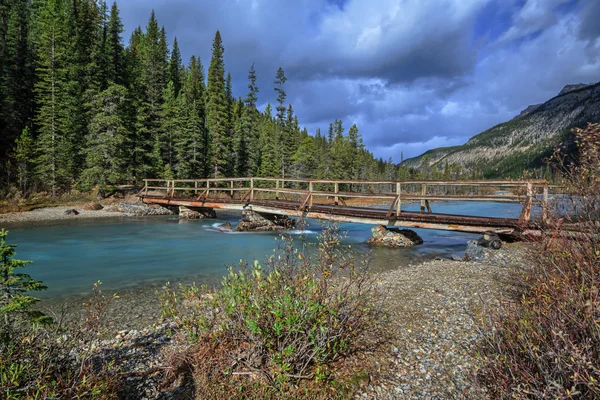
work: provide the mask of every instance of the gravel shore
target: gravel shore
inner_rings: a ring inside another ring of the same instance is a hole
[[[435,399],[460,398],[483,399],[487,397],[484,389],[474,384],[474,375],[480,365],[475,356],[477,346],[481,343],[482,334],[479,320],[489,310],[497,305],[503,291],[507,288],[506,279],[511,269],[520,267],[525,259],[526,248],[524,244],[508,244],[487,262],[437,260],[382,273],[378,277],[379,284],[389,289],[389,311],[392,322],[392,340],[389,359],[390,366],[378,383],[365,388],[357,397],[373,399]]]
[[[170,211],[160,206],[149,206],[139,202],[137,203],[129,203],[111,204],[99,210],[89,210],[81,206],[67,206],[49,207],[41,208],[29,211],[0,214],[0,224],[7,223],[24,223],[67,220],[110,218],[138,216],[155,215],[163,215],[174,214]],[[67,213],[68,210],[76,210],[78,214],[71,213]]]
[[[63,220],[99,218],[112,218],[125,216],[124,214],[118,211],[93,210],[93,211],[83,209],[79,207],[71,206],[61,206],[57,207],[52,207],[42,208],[30,211],[20,212],[15,212],[4,214],[0,214],[0,224],[5,223],[29,222]],[[79,215],[66,215],[64,211],[75,209],[79,212]]]
[[[377,284],[389,291],[388,309],[391,319],[391,340],[387,351],[380,360],[380,373],[355,394],[358,399],[441,399],[454,398],[487,399],[485,390],[474,383],[474,376],[481,363],[476,357],[477,346],[481,344],[482,334],[478,319],[497,304],[507,286],[506,279],[511,269],[522,267],[528,250],[525,244],[516,243],[506,245],[486,262],[439,260],[430,261],[385,272],[376,272]],[[104,341],[98,356],[105,359],[115,359],[136,378],[127,378],[128,398],[177,398],[171,393],[165,393],[160,390],[162,352],[166,346],[178,345],[165,332],[158,310],[159,306],[154,287],[143,291],[131,290],[116,301],[109,316],[115,339]]]

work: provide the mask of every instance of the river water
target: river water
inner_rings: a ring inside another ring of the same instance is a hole
[[[179,221],[177,216],[86,220],[67,220],[29,225],[9,225],[9,242],[18,244],[17,258],[34,261],[25,271],[50,288],[39,296],[47,298],[88,293],[93,283],[101,279],[105,291],[115,291],[149,285],[161,285],[168,281],[215,285],[227,271],[226,266],[238,264],[240,260],[264,260],[276,248],[278,233],[222,233],[215,226],[228,221],[234,226],[240,218],[239,214],[218,212],[219,219],[188,221]],[[343,243],[370,258],[374,269],[390,269],[438,257],[463,256],[467,240],[475,239],[477,235],[448,231],[415,229],[424,240],[424,244],[407,249],[392,249],[369,246],[363,243],[370,237],[370,225],[344,223],[340,228],[347,233]],[[434,212],[480,216],[517,217],[521,209],[520,204],[459,202],[432,203]],[[298,235],[304,233],[309,241],[315,242],[322,227],[318,221],[309,220],[304,232],[294,232]],[[419,204],[408,204],[403,210],[418,210]]]

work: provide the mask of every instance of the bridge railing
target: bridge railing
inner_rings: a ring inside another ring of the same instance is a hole
[[[247,177],[243,178],[175,179],[144,179],[145,184],[139,195],[143,197],[186,198],[202,201],[215,200],[250,203],[261,200],[293,201],[299,203],[299,210],[308,210],[316,204],[351,207],[361,207],[385,204],[389,205],[388,217],[402,212],[402,206],[408,202],[420,202],[421,213],[432,213],[431,202],[460,200],[465,201],[521,203],[523,207],[519,218],[524,221],[530,221],[532,208],[535,204],[541,207],[543,220],[547,219],[549,212],[549,190],[554,187],[544,180],[463,180],[457,181],[435,180],[405,181],[387,180],[344,180]]]

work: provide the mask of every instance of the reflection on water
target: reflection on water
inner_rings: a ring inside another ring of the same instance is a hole
[[[240,215],[220,213],[217,220],[180,221],[175,217],[157,217],[96,220],[74,220],[10,227],[10,243],[18,243],[18,258],[35,261],[27,269],[32,276],[44,282],[50,289],[41,295],[45,297],[87,292],[94,281],[101,280],[105,290],[109,291],[145,284],[158,284],[167,281],[186,281],[200,283],[215,283],[225,274],[227,265],[237,264],[241,260],[263,260],[274,251],[278,235],[274,233],[224,233],[215,228],[221,223],[228,222],[235,226]],[[394,268],[438,256],[462,255],[467,241],[477,237],[476,235],[449,231],[415,230],[425,240],[425,244],[408,249],[393,249],[369,246],[363,243],[369,238],[372,226],[347,223],[340,226],[347,234],[342,244],[350,245],[360,253],[370,254],[373,266],[378,269]],[[432,204],[433,212],[517,218],[522,207],[518,204],[448,202]],[[314,242],[321,230],[319,222],[310,220],[303,231],[295,231],[296,235],[305,234],[308,240]],[[402,209],[419,210],[419,204],[409,204]]]

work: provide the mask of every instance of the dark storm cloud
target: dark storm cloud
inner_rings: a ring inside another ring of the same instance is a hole
[[[170,40],[177,36],[185,61],[193,54],[201,57],[206,69],[210,61],[211,47],[215,31],[220,30],[224,41],[226,70],[232,74],[235,95],[243,97],[247,91],[247,71],[253,62],[259,78],[259,104],[274,103],[273,81],[278,65],[283,67],[289,79],[286,85],[288,97],[303,124],[313,133],[320,127],[323,133],[334,118],[343,119],[346,130],[356,122],[367,145],[378,157],[400,159],[400,153],[409,158],[432,147],[462,144],[472,135],[511,118],[528,105],[550,99],[566,84],[600,81],[600,24],[600,0],[377,0],[308,0],[294,1],[260,0],[122,0],[119,4],[128,34],[138,25],[145,26],[151,10],[155,9],[160,23],[165,25]]]
[[[580,13],[581,22],[579,30],[579,36],[583,39],[596,40],[600,35],[600,1],[596,0],[588,0],[585,5],[581,9],[581,15]]]

